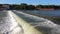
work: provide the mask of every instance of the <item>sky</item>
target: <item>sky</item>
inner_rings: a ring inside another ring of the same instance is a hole
[[[60,0],[0,0],[0,4],[19,4],[24,3],[36,5],[40,4],[43,5],[60,5]]]

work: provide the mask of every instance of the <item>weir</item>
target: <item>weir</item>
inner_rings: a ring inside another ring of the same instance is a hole
[[[15,19],[16,19],[17,23],[19,23],[22,27],[24,31],[24,34],[41,34],[43,33],[37,30],[32,26],[21,18],[19,17],[11,11],[10,11]]]
[[[16,21],[12,15],[11,12],[7,11],[0,11],[0,34],[23,34],[24,33],[23,30],[22,26],[16,22]]]
[[[37,21],[42,20],[43,20],[42,23],[40,22],[35,24],[40,24],[40,25],[33,26],[22,18],[18,16],[18,15],[13,12],[15,11],[10,11],[12,10],[8,11],[3,11],[1,12],[0,10],[0,34],[43,34],[41,31],[40,29],[40,31],[35,28],[35,27],[39,26],[41,28],[42,27],[53,28],[48,34],[55,34],[57,33],[55,32],[60,33],[58,28],[60,27],[56,24],[55,24],[49,20],[35,16],[31,15],[21,12],[16,11],[19,13],[23,16],[24,14],[27,18],[31,17],[29,18],[33,17],[34,20],[39,20]],[[32,24],[34,25],[35,23]],[[27,17],[28,16],[30,17]],[[45,21],[45,22],[44,23],[44,21]],[[57,31],[56,32],[56,30],[57,30]],[[50,33],[50,32],[51,32],[52,33]]]
[[[37,32],[39,30],[41,32],[43,32],[43,34],[56,34],[57,31],[55,30],[58,30],[59,26],[60,25],[54,24],[55,23],[47,19],[40,17],[39,17],[25,13],[21,11],[15,11],[17,10],[13,11],[15,14],[16,15],[24,21],[24,23],[27,23],[28,24],[34,27],[35,28],[33,29],[38,28]],[[24,31],[27,32],[25,31],[30,29],[29,28]],[[25,26],[23,29],[26,28]],[[21,20],[20,21],[21,23]],[[29,32],[29,31],[28,30],[28,32]],[[32,32],[32,31],[31,30],[31,32]],[[35,31],[34,30],[34,32],[35,32]],[[24,24],[24,25],[25,25],[25,24]]]

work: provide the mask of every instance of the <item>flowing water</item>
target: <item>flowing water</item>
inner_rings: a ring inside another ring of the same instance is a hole
[[[42,32],[46,33],[46,34],[60,34],[60,25],[57,24],[54,24],[55,23],[47,19],[45,19],[41,17],[33,16],[33,15],[30,15],[22,12],[15,11],[14,13],[17,14],[20,17],[25,20],[30,24],[36,28],[38,28],[42,30]],[[22,26],[18,24],[12,15],[10,11],[0,11],[0,34],[24,34],[24,32]],[[59,16],[60,14],[59,13],[57,13],[57,16]],[[55,13],[52,13],[53,15],[56,16],[54,15]],[[50,30],[50,28],[53,28]],[[41,14],[38,12],[38,13]],[[33,14],[33,13],[31,12]],[[35,12],[36,13],[36,12]],[[44,13],[43,14],[44,14]],[[59,15],[58,14],[59,14]],[[48,30],[49,29],[49,30]]]
[[[23,34],[23,30],[22,26],[17,23],[11,14],[11,12],[9,11],[0,11],[0,34]]]
[[[34,14],[39,14],[49,16],[55,16],[60,17],[60,10],[26,10],[22,12],[24,12]]]
[[[23,11],[14,11],[15,14],[17,14],[20,17],[39,30],[42,31],[44,34],[60,34],[60,25],[56,24],[53,22],[49,20],[41,17],[37,17],[38,16],[30,15],[31,13],[34,14],[35,13],[35,14],[37,13],[38,14],[37,11],[34,12],[34,11],[25,11],[25,13],[23,13]],[[58,13],[56,13],[57,15],[54,15],[55,14],[54,12],[53,13],[54,16],[58,16]],[[30,14],[26,14],[26,12],[30,13]],[[51,16],[50,14],[49,16]],[[45,12],[45,13],[47,13]],[[42,11],[41,11],[42,12]],[[44,12],[43,12],[44,13]],[[40,14],[40,13],[39,13]],[[48,13],[49,14],[49,13]],[[50,13],[51,14],[51,13]],[[46,15],[46,14],[45,14]],[[59,14],[60,15],[60,14]]]
[[[60,10],[24,10],[26,11],[22,11],[22,12],[34,15],[45,18],[50,20],[57,24],[60,24]]]

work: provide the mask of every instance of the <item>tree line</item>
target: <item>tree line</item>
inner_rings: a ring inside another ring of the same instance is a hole
[[[11,10],[36,10],[38,8],[51,8],[56,9],[60,9],[60,6],[52,5],[29,5],[25,3],[21,3],[20,5],[16,5],[16,4],[9,5]]]
[[[20,10],[34,10],[35,8],[35,6],[33,5],[28,5],[24,3],[19,4],[21,5],[10,5],[10,9],[13,10],[13,9]]]

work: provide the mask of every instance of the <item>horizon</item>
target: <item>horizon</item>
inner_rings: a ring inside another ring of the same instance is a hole
[[[25,3],[31,5],[29,4],[34,5],[60,5],[60,0],[55,1],[57,0],[42,0],[44,1],[40,0],[0,0],[0,4],[18,4]]]

